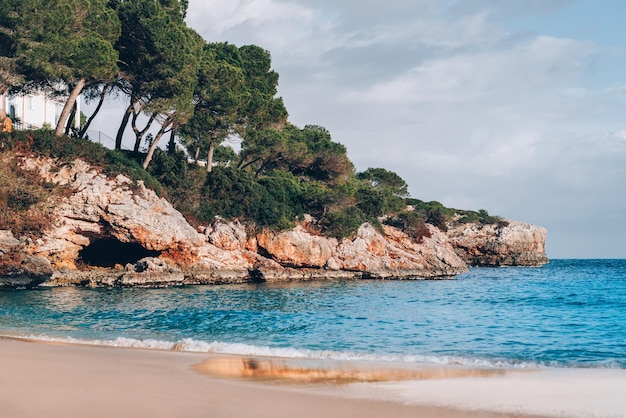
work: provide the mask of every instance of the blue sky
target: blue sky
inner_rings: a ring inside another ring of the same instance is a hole
[[[397,172],[409,183],[412,196],[424,200],[437,200],[453,208],[486,209],[492,214],[541,225],[548,229],[548,256],[554,258],[626,258],[626,163],[626,31],[624,21],[626,2],[612,0],[246,0],[191,0],[187,22],[209,41],[228,41],[237,45],[257,44],[271,51],[274,69],[280,74],[279,94],[283,97],[295,125],[318,124],[328,128],[336,141],[344,143],[358,170],[380,166]]]

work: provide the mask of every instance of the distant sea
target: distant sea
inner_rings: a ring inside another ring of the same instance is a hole
[[[326,281],[301,283],[206,286],[159,289],[118,289],[43,288],[35,290],[0,290],[0,335],[101,345],[222,353],[327,359],[417,362],[494,367],[545,367],[626,368],[626,260],[554,260],[543,268],[475,268],[451,280],[405,281]]]

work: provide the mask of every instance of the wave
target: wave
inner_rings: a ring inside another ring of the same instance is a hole
[[[313,360],[349,361],[423,364],[447,366],[458,366],[482,368],[523,369],[554,367],[600,368],[623,369],[623,365],[616,361],[608,361],[591,365],[573,364],[566,364],[554,362],[537,362],[491,359],[444,355],[427,355],[377,354],[306,349],[259,346],[241,343],[229,343],[217,341],[209,342],[185,338],[174,342],[152,339],[139,339],[120,337],[113,339],[81,339],[70,337],[53,337],[45,335],[12,336],[7,335],[0,335],[0,337],[22,339],[35,341],[106,347],[127,348],[197,353],[222,354],[242,356]]]

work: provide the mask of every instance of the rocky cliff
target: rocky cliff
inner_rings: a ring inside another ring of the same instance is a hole
[[[549,263],[545,251],[545,244],[547,233],[547,229],[526,223],[514,221],[506,221],[496,224],[483,225],[479,223],[461,224],[449,227],[447,233],[448,238],[457,253],[468,265],[475,266],[539,266]]]
[[[427,278],[450,277],[466,271],[467,264],[492,265],[538,265],[545,261],[543,250],[545,230],[536,227],[495,229],[472,227],[452,229],[446,234],[428,224],[430,234],[418,243],[398,229],[386,225],[383,232],[368,224],[363,224],[353,238],[338,239],[319,236],[306,221],[289,231],[279,233],[267,230],[250,235],[242,224],[218,221],[211,226],[194,229],[169,203],[141,184],[135,184],[124,176],[109,178],[80,160],[58,167],[52,159],[25,159],[21,163],[24,169],[36,170],[45,181],[63,186],[72,191],[57,204],[53,223],[36,238],[15,237],[10,231],[0,231],[0,286],[25,287],[41,284],[51,286],[75,285],[94,286],[166,286],[170,285],[234,283],[257,281],[303,280],[329,278]]]

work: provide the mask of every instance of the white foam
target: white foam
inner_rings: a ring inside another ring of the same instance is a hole
[[[121,337],[109,340],[97,339],[79,339],[71,337],[52,337],[45,335],[29,335],[22,338],[45,342],[51,342],[97,346],[158,350],[239,355],[248,356],[326,360],[382,362],[419,363],[442,365],[456,365],[486,368],[531,368],[544,367],[545,365],[527,362],[490,361],[484,359],[453,356],[374,354],[320,350],[315,350],[249,345],[242,343],[229,343],[216,341],[210,342],[202,341],[186,338],[175,342],[150,339],[143,340]]]
[[[40,341],[97,346],[129,348],[204,353],[226,354],[247,356],[303,359],[349,361],[386,362],[430,364],[446,366],[453,365],[483,368],[527,369],[532,368],[586,368],[609,369],[624,369],[618,361],[608,361],[586,365],[582,364],[568,365],[556,362],[538,362],[503,360],[493,360],[475,357],[422,355],[385,354],[362,353],[322,350],[315,350],[280,347],[259,346],[242,343],[229,343],[217,341],[210,342],[185,338],[175,342],[151,339],[142,340],[122,337],[110,340],[95,339],[89,340],[70,337],[51,337],[43,334],[17,337]]]

